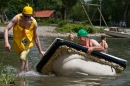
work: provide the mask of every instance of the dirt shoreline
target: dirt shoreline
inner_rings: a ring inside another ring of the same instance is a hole
[[[38,26],[37,30],[38,36],[45,37],[66,37],[70,34],[68,33],[57,33],[55,30],[56,27],[52,26]],[[105,34],[103,33],[98,33],[94,34],[89,34],[89,36],[100,36]],[[3,33],[5,27],[0,27],[0,34],[2,37]],[[9,32],[9,35],[13,35],[13,33],[12,28]],[[74,33],[74,36],[76,36],[76,33]]]

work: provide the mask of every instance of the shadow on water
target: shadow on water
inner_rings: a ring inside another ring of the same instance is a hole
[[[28,56],[29,58],[29,63],[33,69],[34,70],[28,73],[23,73],[22,77],[17,77],[16,80],[17,82],[22,83],[19,86],[55,86],[129,86],[130,78],[130,62],[129,64],[130,58],[130,40],[125,38],[107,38],[107,42],[109,46],[107,53],[113,55],[127,60],[128,61],[126,69],[121,73],[116,75],[117,76],[90,76],[92,75],[86,76],[82,76],[68,77],[64,77],[58,76],[58,77],[53,74],[48,75],[44,75],[40,74],[35,71],[35,66],[37,62],[42,58],[38,56],[39,54],[39,53],[36,46],[32,47],[30,52]],[[0,39],[0,59],[2,62],[4,67],[5,66],[10,65],[16,69],[18,68],[19,62],[19,58],[17,54],[12,50],[11,52],[6,52],[4,46],[4,40],[2,39]],[[45,38],[40,38],[41,43],[42,47],[43,50],[45,51],[53,41],[56,38],[51,37],[47,37]],[[100,41],[100,37],[89,37],[96,39],[99,43]],[[12,41],[13,40],[8,41],[11,43]],[[75,43],[76,41],[78,39],[75,39]],[[66,39],[68,38],[64,38],[62,39]]]

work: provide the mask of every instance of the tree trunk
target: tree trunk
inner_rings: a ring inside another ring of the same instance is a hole
[[[125,21],[128,19],[126,18],[128,14],[130,3],[130,1],[128,0],[126,0],[124,7],[123,15],[122,16],[122,20]]]
[[[62,16],[62,20],[65,20],[66,13],[65,15],[66,11],[65,13],[65,9],[66,8],[62,7],[61,12]]]
[[[2,7],[0,10],[0,19],[1,23],[4,23],[4,17]]]

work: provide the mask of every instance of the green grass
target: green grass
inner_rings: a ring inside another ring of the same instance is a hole
[[[6,27],[5,26],[8,24],[1,23],[0,22],[0,26]]]
[[[1,59],[0,66],[0,85],[3,86],[15,86],[14,79],[15,81],[16,74],[16,70],[10,66],[9,65],[4,67],[3,68],[2,61]]]

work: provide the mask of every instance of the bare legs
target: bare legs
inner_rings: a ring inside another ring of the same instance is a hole
[[[23,50],[25,51],[21,52],[20,57],[20,61],[19,70],[18,74],[19,73],[23,71],[27,71],[27,72],[31,70],[31,68],[28,63],[27,53],[28,54],[30,50],[31,49],[26,49],[28,50]]]
[[[26,72],[31,71],[31,68],[28,63],[28,59],[27,61],[25,61],[21,59],[20,59],[19,72],[18,73],[22,72],[23,71],[28,71]]]
[[[26,63],[25,68],[27,72],[30,71],[31,71],[31,67],[29,65],[27,60]]]

